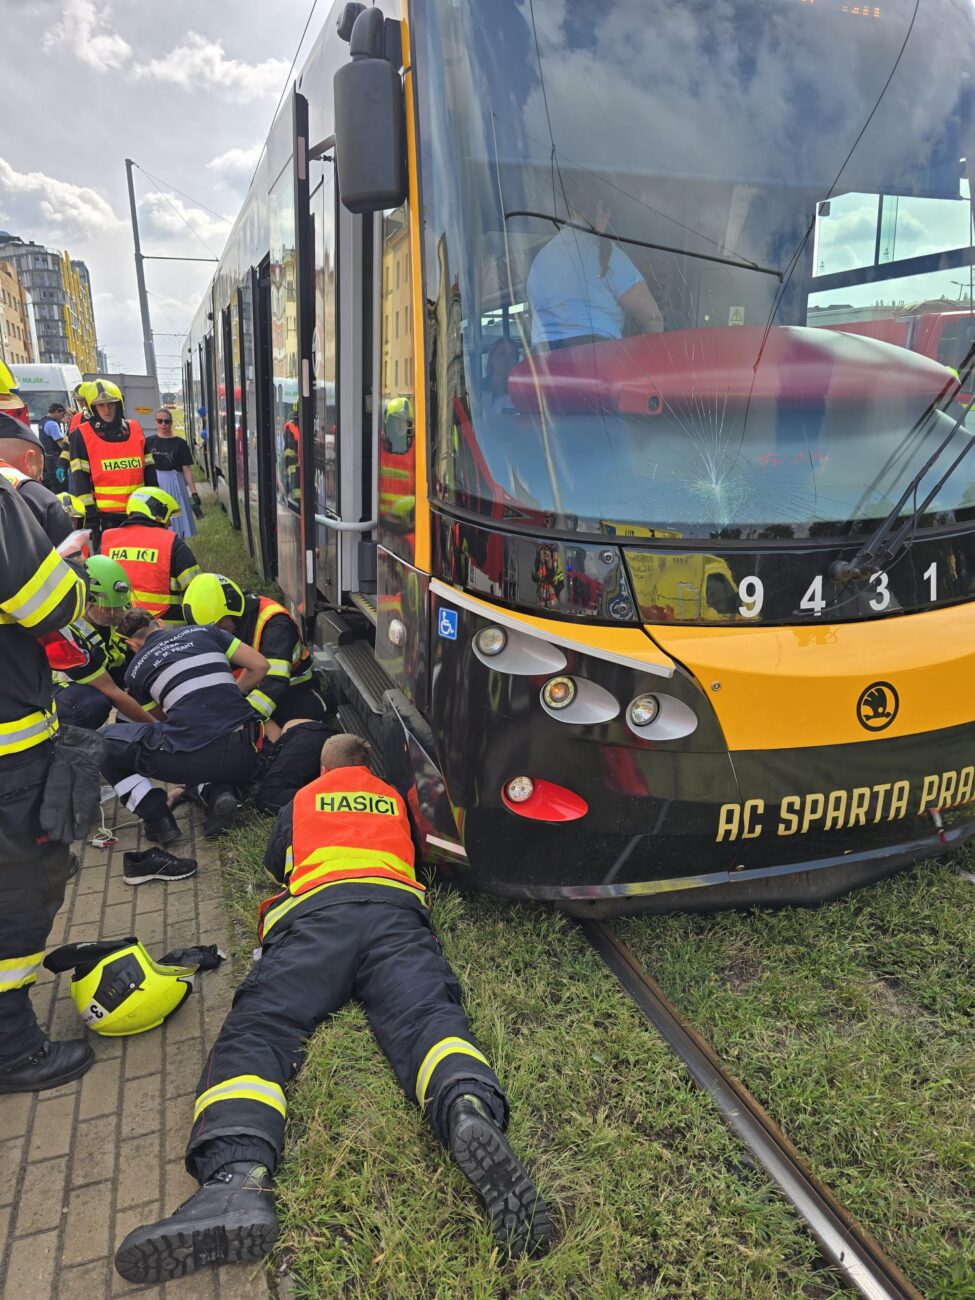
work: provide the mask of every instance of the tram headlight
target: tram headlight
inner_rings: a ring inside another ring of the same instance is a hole
[[[503,628],[496,626],[489,626],[482,629],[476,634],[475,643],[482,654],[488,657],[493,657],[499,654],[504,650],[507,643],[507,634]]]
[[[565,675],[551,678],[542,688],[541,695],[543,703],[552,710],[560,710],[569,706],[575,698],[577,693],[577,688],[574,679]]]
[[[648,726],[655,721],[659,713],[659,702],[656,696],[648,693],[637,697],[630,703],[628,711],[628,719],[631,725],[639,728]]]
[[[534,791],[534,781],[528,776],[518,776],[509,780],[504,788],[504,793],[512,803],[523,803],[530,799]]]

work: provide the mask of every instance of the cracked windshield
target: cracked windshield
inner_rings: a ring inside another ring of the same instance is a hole
[[[885,518],[910,486],[902,514],[915,512],[971,436],[973,167],[971,8],[962,2],[853,5],[837,0],[780,0],[708,6],[625,0],[594,6],[555,0],[427,0],[417,17],[417,54],[431,83],[419,107],[429,142],[422,163],[427,212],[425,270],[435,340],[434,491],[456,510],[574,530],[636,536],[798,537],[849,533]],[[975,507],[975,466],[964,461],[937,491],[919,524],[953,522]]]

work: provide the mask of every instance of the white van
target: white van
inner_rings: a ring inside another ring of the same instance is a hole
[[[22,397],[28,406],[30,421],[35,424],[46,416],[50,405],[56,402],[61,403],[69,414],[75,410],[73,390],[82,380],[81,372],[76,366],[69,364],[44,364],[40,365],[13,365],[11,369]]]

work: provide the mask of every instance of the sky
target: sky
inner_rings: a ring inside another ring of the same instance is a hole
[[[179,256],[218,255],[244,197],[311,6],[311,0],[269,0],[245,5],[236,0],[166,0],[165,4],[140,0],[0,0],[9,42],[3,70],[6,101],[24,111],[6,111],[0,147],[0,228],[84,259],[91,275],[98,340],[114,369],[145,372],[124,159],[130,156],[143,170],[134,172],[143,252]],[[161,388],[179,387],[179,346],[214,269],[209,263],[145,262]],[[331,5],[319,2],[297,66],[301,64]]]

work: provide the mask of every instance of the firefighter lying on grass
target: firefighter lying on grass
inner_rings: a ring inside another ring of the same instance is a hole
[[[116,1252],[116,1269],[130,1282],[159,1282],[210,1265],[258,1259],[267,1253],[279,1233],[271,1182],[282,1152],[287,1106],[284,1090],[303,1058],[305,1042],[316,1026],[353,998],[362,1003],[378,1041],[407,1095],[413,1097],[483,1202],[497,1240],[513,1255],[540,1254],[550,1245],[552,1230],[547,1208],[504,1137],[509,1105],[499,1080],[471,1035],[456,979],[430,927],[423,886],[416,881],[410,824],[403,797],[369,771],[369,745],[354,735],[336,735],[324,742],[320,777],[303,787],[279,814],[265,856],[265,866],[283,887],[260,907],[261,957],[241,986],[207,1061],[200,1081],[186,1157],[187,1168],[202,1187],[167,1219],[131,1231]]]

